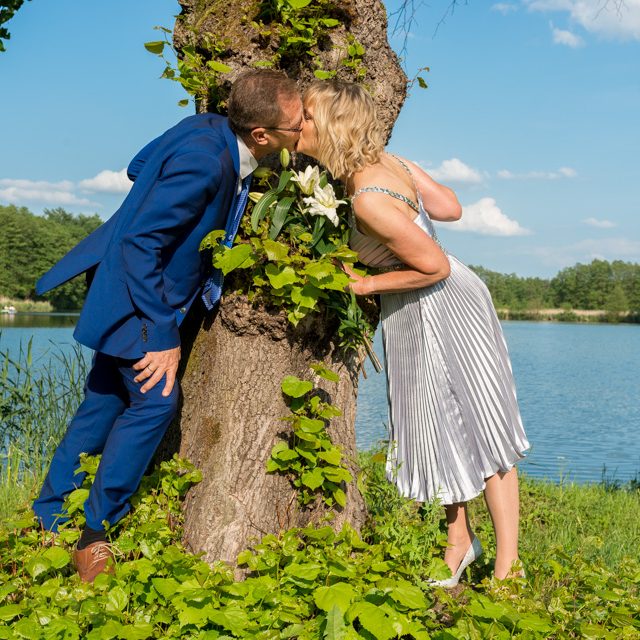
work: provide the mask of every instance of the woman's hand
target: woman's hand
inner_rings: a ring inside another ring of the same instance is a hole
[[[339,264],[342,269],[349,277],[352,281],[348,286],[348,290],[352,292],[356,295],[366,295],[369,293],[366,281],[371,280],[371,277],[358,275],[349,264],[339,263]]]

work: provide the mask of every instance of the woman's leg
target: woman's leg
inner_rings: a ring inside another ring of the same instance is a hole
[[[445,505],[445,509],[448,528],[448,546],[445,552],[444,560],[454,574],[456,572],[460,564],[471,544],[473,536],[468,517],[467,504],[463,502],[449,505]]]
[[[519,509],[518,481],[516,468],[514,466],[509,472],[498,472],[486,480],[485,499],[493,524],[496,538],[496,557],[494,574],[497,578],[504,579],[510,574],[512,566],[518,559]]]

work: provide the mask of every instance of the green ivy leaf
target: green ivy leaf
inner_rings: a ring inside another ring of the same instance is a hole
[[[301,416],[298,424],[298,428],[306,433],[316,434],[324,430],[326,424],[321,420],[313,419],[305,416]],[[298,429],[296,429],[297,434]]]
[[[343,614],[348,610],[351,603],[356,598],[356,592],[352,586],[346,582],[338,582],[330,586],[323,586],[316,589],[313,594],[314,601],[317,607],[322,611],[329,612],[335,607]]]
[[[426,600],[424,595],[419,588],[406,581],[402,581],[394,588],[393,588],[389,594],[394,601],[409,609],[424,609],[426,606]]]
[[[60,569],[68,565],[71,560],[70,554],[65,550],[60,547],[51,547],[44,552],[43,557],[46,558],[54,569]]]
[[[303,564],[299,563],[291,563],[284,568],[284,573],[293,577],[312,582],[317,578],[321,570],[321,566],[313,563],[307,563]]]
[[[37,556],[32,559],[26,564],[25,568],[31,577],[35,579],[40,575],[47,572],[51,567],[51,562],[47,559],[41,556]]]
[[[263,243],[263,247],[268,259],[272,261],[284,261],[288,256],[289,250],[288,246],[283,243],[269,239],[265,239]]]
[[[255,258],[252,257],[253,249],[250,244],[239,244],[219,254],[215,255],[213,262],[214,266],[222,270],[223,274],[226,275],[235,269],[248,267],[255,263]]]
[[[317,375],[329,381],[338,383],[340,379],[339,375],[325,365],[321,363],[314,363],[309,366]]]
[[[152,41],[144,43],[145,49],[153,54],[158,55],[162,55],[164,49],[165,43],[164,41]]]
[[[106,609],[112,611],[124,611],[129,601],[128,596],[122,587],[116,586],[109,590],[108,595],[107,593]]]
[[[24,610],[22,606],[17,604],[11,604],[0,607],[0,620],[7,622],[8,621],[12,620],[22,614]]]
[[[298,278],[293,268],[285,265],[281,266],[272,263],[268,263],[265,268],[265,272],[269,280],[271,285],[274,289],[278,289],[294,283],[298,281]]]
[[[317,489],[322,485],[324,481],[324,477],[323,473],[321,469],[316,467],[316,468],[309,472],[303,473],[301,479],[303,484],[307,487],[313,490]]]
[[[301,397],[313,389],[313,384],[308,381],[301,380],[295,376],[286,376],[281,383],[281,388],[284,394],[293,398],[299,398]]]
[[[349,612],[350,616],[357,617],[364,628],[378,640],[389,640],[396,637],[397,634],[389,618],[376,606],[366,601],[362,601],[355,604],[352,611]]]
[[[335,604],[328,613],[326,617],[324,635],[325,640],[343,640],[346,636],[346,627],[344,617],[344,612]]]
[[[154,627],[150,624],[138,622],[130,625],[122,626],[118,633],[118,638],[125,640],[146,640],[153,637],[154,633]]]
[[[341,488],[337,488],[331,493],[336,502],[339,506],[344,508],[346,505],[346,494]]]
[[[229,73],[233,69],[227,65],[216,60],[208,60],[207,65],[212,71],[220,73]]]
[[[332,465],[340,465],[342,455],[340,450],[336,447],[332,449],[327,451],[322,451],[318,453],[318,457]]]
[[[336,75],[336,71],[330,71],[319,69],[315,70],[314,71],[314,76],[318,79],[322,80],[326,80],[334,78]]]

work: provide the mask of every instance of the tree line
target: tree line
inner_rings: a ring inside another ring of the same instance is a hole
[[[76,244],[99,226],[103,222],[98,215],[74,215],[61,208],[45,209],[44,215],[34,215],[26,207],[0,206],[0,291],[0,295],[12,299],[35,299],[35,281]],[[58,310],[79,309],[82,305],[86,291],[84,278],[77,278],[43,296]]]
[[[503,274],[478,266],[470,266],[487,285],[497,308],[518,311],[551,308],[602,310],[611,313],[625,313],[640,314],[640,264],[621,261],[594,260],[588,264],[579,264],[563,269],[554,278],[522,277],[512,274]],[[98,215],[74,215],[61,208],[45,209],[43,216],[33,214],[26,207],[0,206],[0,296],[15,299],[34,299],[35,281],[70,249],[103,222]],[[84,279],[78,278],[43,296],[58,310],[80,309],[86,290]]]
[[[501,274],[476,265],[471,267],[485,283],[489,289],[496,307],[516,311],[555,308],[590,310],[601,310],[613,314],[629,312],[636,315],[640,312],[640,264],[621,261],[594,260],[588,264],[578,264],[564,269],[551,279],[532,277],[525,278],[512,274]]]

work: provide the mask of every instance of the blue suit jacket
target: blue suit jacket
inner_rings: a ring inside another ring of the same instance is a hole
[[[201,288],[206,269],[199,254],[199,245],[203,237],[213,229],[223,229],[235,197],[239,165],[237,141],[225,118],[211,113],[188,117],[143,148],[130,164],[127,174],[135,183],[118,211],[105,223],[75,247],[37,282],[36,291],[39,295],[90,269],[95,271],[74,335],[79,342],[95,350],[124,358],[139,359],[145,352],[169,349],[180,345],[178,327]]]

